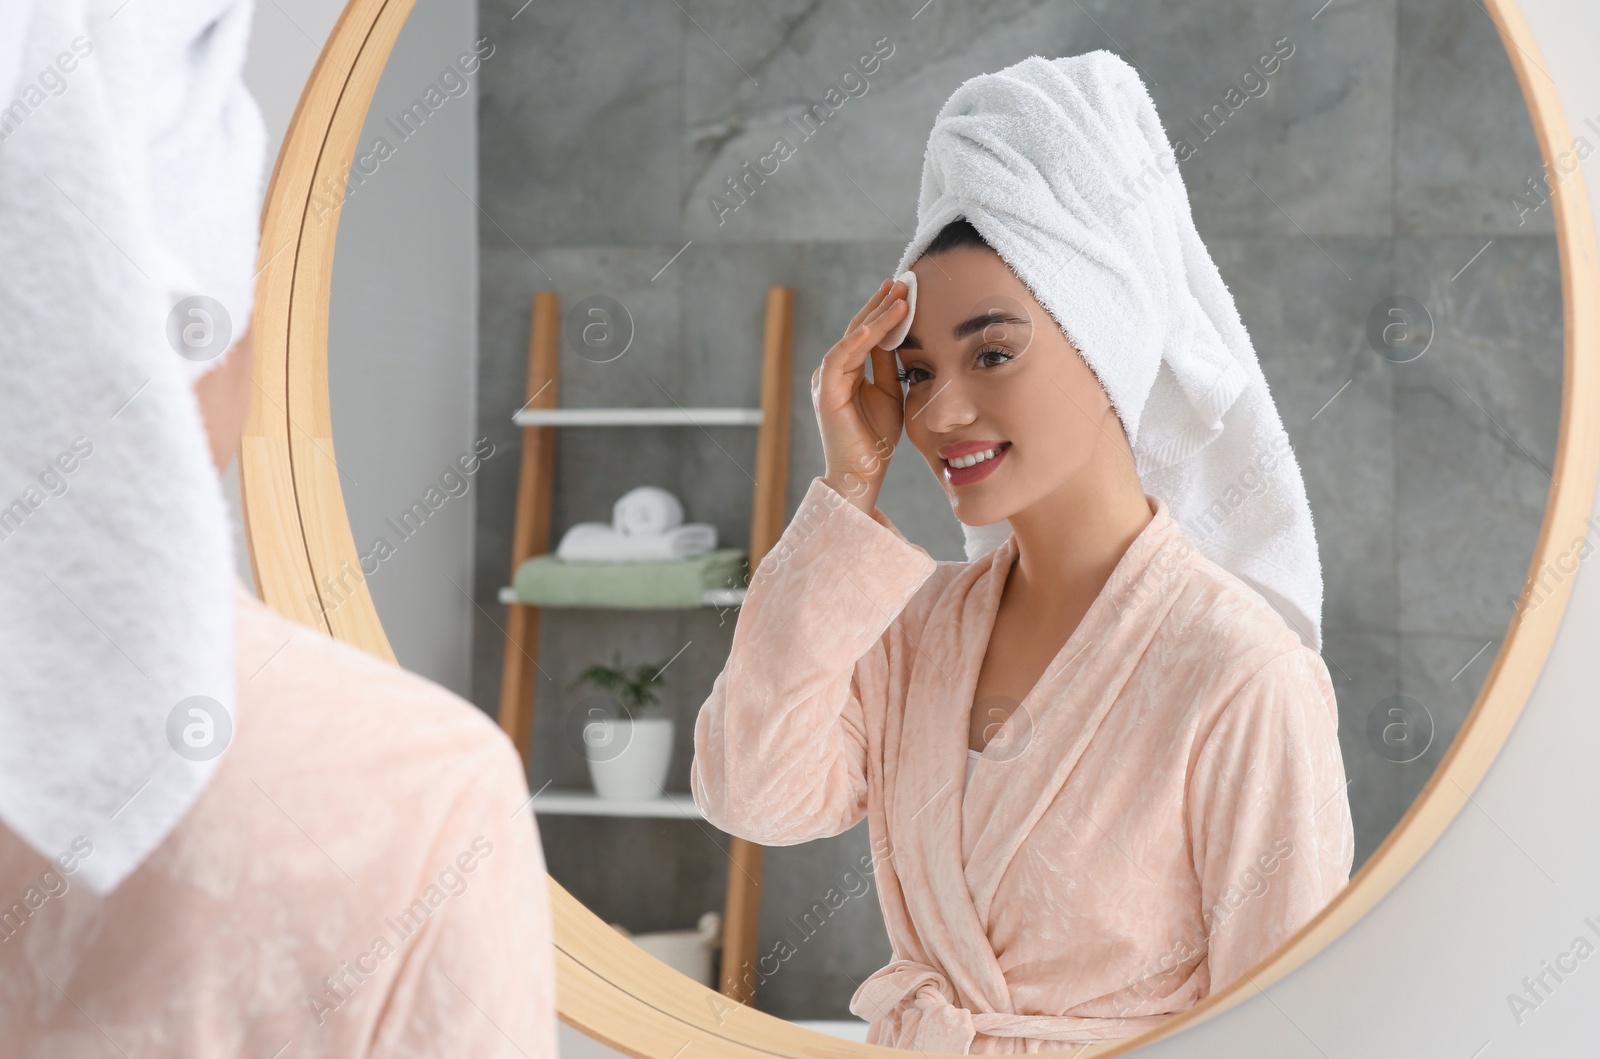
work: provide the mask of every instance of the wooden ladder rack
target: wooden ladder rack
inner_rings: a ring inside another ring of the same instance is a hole
[[[549,553],[556,430],[563,425],[753,425],[759,427],[748,567],[752,574],[785,527],[789,451],[793,312],[792,290],[775,286],[767,290],[760,409],[559,409],[560,299],[554,292],[537,292],[534,298],[528,360],[526,402],[514,420],[524,428],[512,550],[512,574],[531,556]],[[740,1003],[753,1003],[754,976],[740,971],[756,966],[763,846],[733,836],[730,845],[719,992]],[[528,765],[533,725],[541,609],[502,591],[508,609],[499,721]]]

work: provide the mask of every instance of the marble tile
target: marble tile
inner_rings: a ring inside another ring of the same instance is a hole
[[[1141,70],[1172,140],[1187,139],[1185,174],[1203,231],[1234,234],[1288,233],[1297,225],[1322,234],[1389,232],[1391,116],[1381,104],[1392,87],[1392,0],[1348,5],[1314,22],[1286,1],[1266,6],[1241,1],[1182,9],[1148,2],[1130,4],[937,6],[908,21],[899,7],[819,4],[737,13],[709,3],[694,9],[704,32],[689,36],[685,95],[690,129],[685,230],[701,239],[908,237],[914,226],[923,144],[939,108],[961,81],[1035,55],[1062,56],[1102,48],[1117,51]],[[800,128],[794,122],[878,40],[895,49],[836,111],[819,126]],[[1288,56],[1263,83],[1246,73],[1280,39]],[[791,158],[769,157],[779,136],[795,147]],[[770,178],[750,175],[764,154]],[[741,181],[745,191],[729,196],[729,180]],[[1265,196],[1246,178],[1250,174],[1268,190]]]
[[[1479,5],[1437,0],[1399,0],[1398,60],[1394,99],[1396,131],[1395,174],[1396,233],[1404,235],[1508,235],[1553,233],[1552,207],[1538,204],[1544,193],[1544,170],[1532,123],[1509,58],[1488,13]],[[1528,178],[1535,178],[1536,195],[1527,185]]]
[[[1343,262],[1352,278],[1348,281],[1308,239],[1209,239],[1214,260],[1233,293],[1299,463],[1311,505],[1324,580],[1323,630],[1393,630],[1396,618],[1394,526],[1393,387],[1389,365],[1365,343],[1365,321],[1371,306],[1392,290],[1391,248],[1387,239],[1323,239],[1323,249]]]
[[[553,241],[643,242],[678,239],[684,38],[690,27],[679,9],[671,4],[640,4],[619,0],[559,0],[524,5],[523,0],[495,0],[479,5],[479,30],[497,49],[481,66],[479,113],[480,203],[486,216],[479,227],[485,247]]]
[[[1500,237],[1463,271],[1462,267],[1484,243],[1475,237],[1401,240],[1397,251],[1400,273],[1409,277],[1433,319],[1434,341],[1421,358],[1394,366],[1397,391],[1396,445],[1400,620],[1403,632],[1485,638],[1503,635],[1529,567],[1547,503],[1560,408],[1563,356],[1553,237]]]
[[[1401,639],[1401,691],[1423,705],[1432,728],[1432,740],[1415,760],[1394,765],[1398,778],[1397,796],[1406,806],[1416,799],[1444,757],[1476,700],[1504,640],[1500,637],[1467,637],[1409,634]]]
[[[1564,349],[1558,249],[1553,236],[1497,237],[1462,236],[1455,238],[1403,239],[1397,245],[1397,268],[1433,317],[1436,337],[1428,352],[1396,373],[1399,389],[1436,388],[1441,381],[1461,397],[1446,375],[1451,373],[1470,389],[1486,414],[1511,434],[1530,460],[1547,468],[1552,467],[1558,430]]]
[[[1355,839],[1353,875],[1388,835],[1410,804],[1399,799],[1398,768],[1368,736],[1368,718],[1374,708],[1399,692],[1400,679],[1395,635],[1389,632],[1360,632],[1332,630],[1325,634],[1323,654],[1335,691],[1340,716],[1339,733]]]
[[[795,3],[740,7],[703,1],[685,5],[703,32],[691,29],[686,46],[684,99],[686,114],[684,229],[687,237],[727,241],[887,239],[904,245],[913,231],[925,140],[940,106],[963,80],[1036,54],[1063,55],[1103,46],[1094,25],[1076,5],[1010,2],[975,5],[934,4],[918,14],[914,6],[880,0],[872,3]],[[792,156],[763,163],[770,177],[748,177],[745,162],[755,167],[781,136],[792,145]],[[728,179],[742,180],[749,193],[742,203],[727,192]],[[730,212],[711,203],[714,193],[739,208]],[[828,105],[830,87],[837,87],[836,107]],[[823,120],[802,121],[808,110]]]
[[[540,815],[538,821],[548,873],[603,921],[619,923],[632,932],[692,929],[703,912],[723,909],[727,865],[726,836],[688,821],[636,820],[618,818]],[[617,866],[636,863],[651,864],[649,875],[617,870]]]
[[[1203,236],[1387,235],[1391,232],[1393,115],[1389,105],[1394,83],[1394,0],[1370,0],[1332,5],[1325,10],[1291,0],[1228,0],[1195,5],[1098,0],[1085,5],[1105,32],[1091,47],[1110,47],[1141,68],[1170,141],[1178,152],[1196,223]]]
[[[1470,404],[1445,390],[1409,390],[1401,397],[1402,423],[1397,431],[1400,505],[1397,531],[1400,544],[1399,576],[1401,624],[1407,634],[1502,635],[1512,617],[1515,601],[1528,570],[1548,494],[1549,480],[1518,453],[1506,453],[1506,441],[1481,422],[1469,420]]]
[[[775,971],[756,988],[756,1007],[781,1018],[800,1019],[849,1017],[848,1003],[858,984],[892,958],[874,876],[859,869],[862,858],[870,858],[871,845],[865,820],[841,835],[790,847],[773,847],[766,851],[758,954],[776,954]]]
[[[797,969],[783,971],[769,982],[769,987],[764,993],[758,990],[755,1005],[757,1009],[787,1021],[800,1022],[819,1020],[844,1020],[859,1021],[848,1009],[849,1000],[865,974],[856,978],[837,972],[816,972]],[[879,966],[887,963],[890,958],[886,941],[885,956]]]

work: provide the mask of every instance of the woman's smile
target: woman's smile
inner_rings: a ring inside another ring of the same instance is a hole
[[[964,443],[950,447],[948,456],[941,453],[946,483],[952,487],[964,486],[982,480],[994,472],[1011,447],[1010,441],[994,442]]]

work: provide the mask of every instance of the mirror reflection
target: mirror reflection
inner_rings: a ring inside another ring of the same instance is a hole
[[[524,747],[550,874],[605,921],[725,999],[854,1039],[927,1051],[995,1053],[1123,1039],[1157,1025],[1246,973],[1336,896],[1403,815],[1452,742],[1515,619],[1551,480],[1561,395],[1561,305],[1549,186],[1510,63],[1484,10],[1435,0],[1369,4],[809,5],[509,3],[420,0],[385,69],[350,172],[323,204],[340,226],[329,334],[330,385],[341,477],[364,580],[401,662],[477,702]]]

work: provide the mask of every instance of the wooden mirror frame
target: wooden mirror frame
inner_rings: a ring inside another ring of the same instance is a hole
[[[327,371],[327,321],[338,212],[318,221],[311,205],[316,191],[340,193],[382,68],[415,0],[350,0],[335,26],[299,100],[269,185],[263,212],[258,289],[254,313],[255,383],[238,459],[246,536],[259,593],[273,609],[390,661],[395,660],[364,581],[335,607],[316,608],[319,581],[359,562],[335,466]],[[1383,898],[1441,835],[1476,787],[1510,733],[1546,661],[1571,591],[1571,572],[1558,564],[1585,534],[1600,464],[1600,333],[1600,271],[1584,181],[1557,181],[1553,201],[1564,310],[1564,382],[1557,450],[1548,502],[1519,608],[1471,712],[1426,786],[1385,840],[1329,905],[1246,975],[1141,1036],[1072,1053],[1098,1057],[1118,1055],[1214,1017],[1258,993],[1313,957]],[[904,1057],[905,1051],[828,1037],[734,1002],[661,964],[615,932],[551,878],[558,1008],[562,1021],[626,1054],[671,1059],[692,1043],[696,1057]],[[1565,176],[1573,141],[1553,84],[1541,68],[1535,41],[1515,0],[1485,0],[1521,86],[1548,172]],[[1552,570],[1559,574],[1555,590],[1529,609],[1532,582]]]

